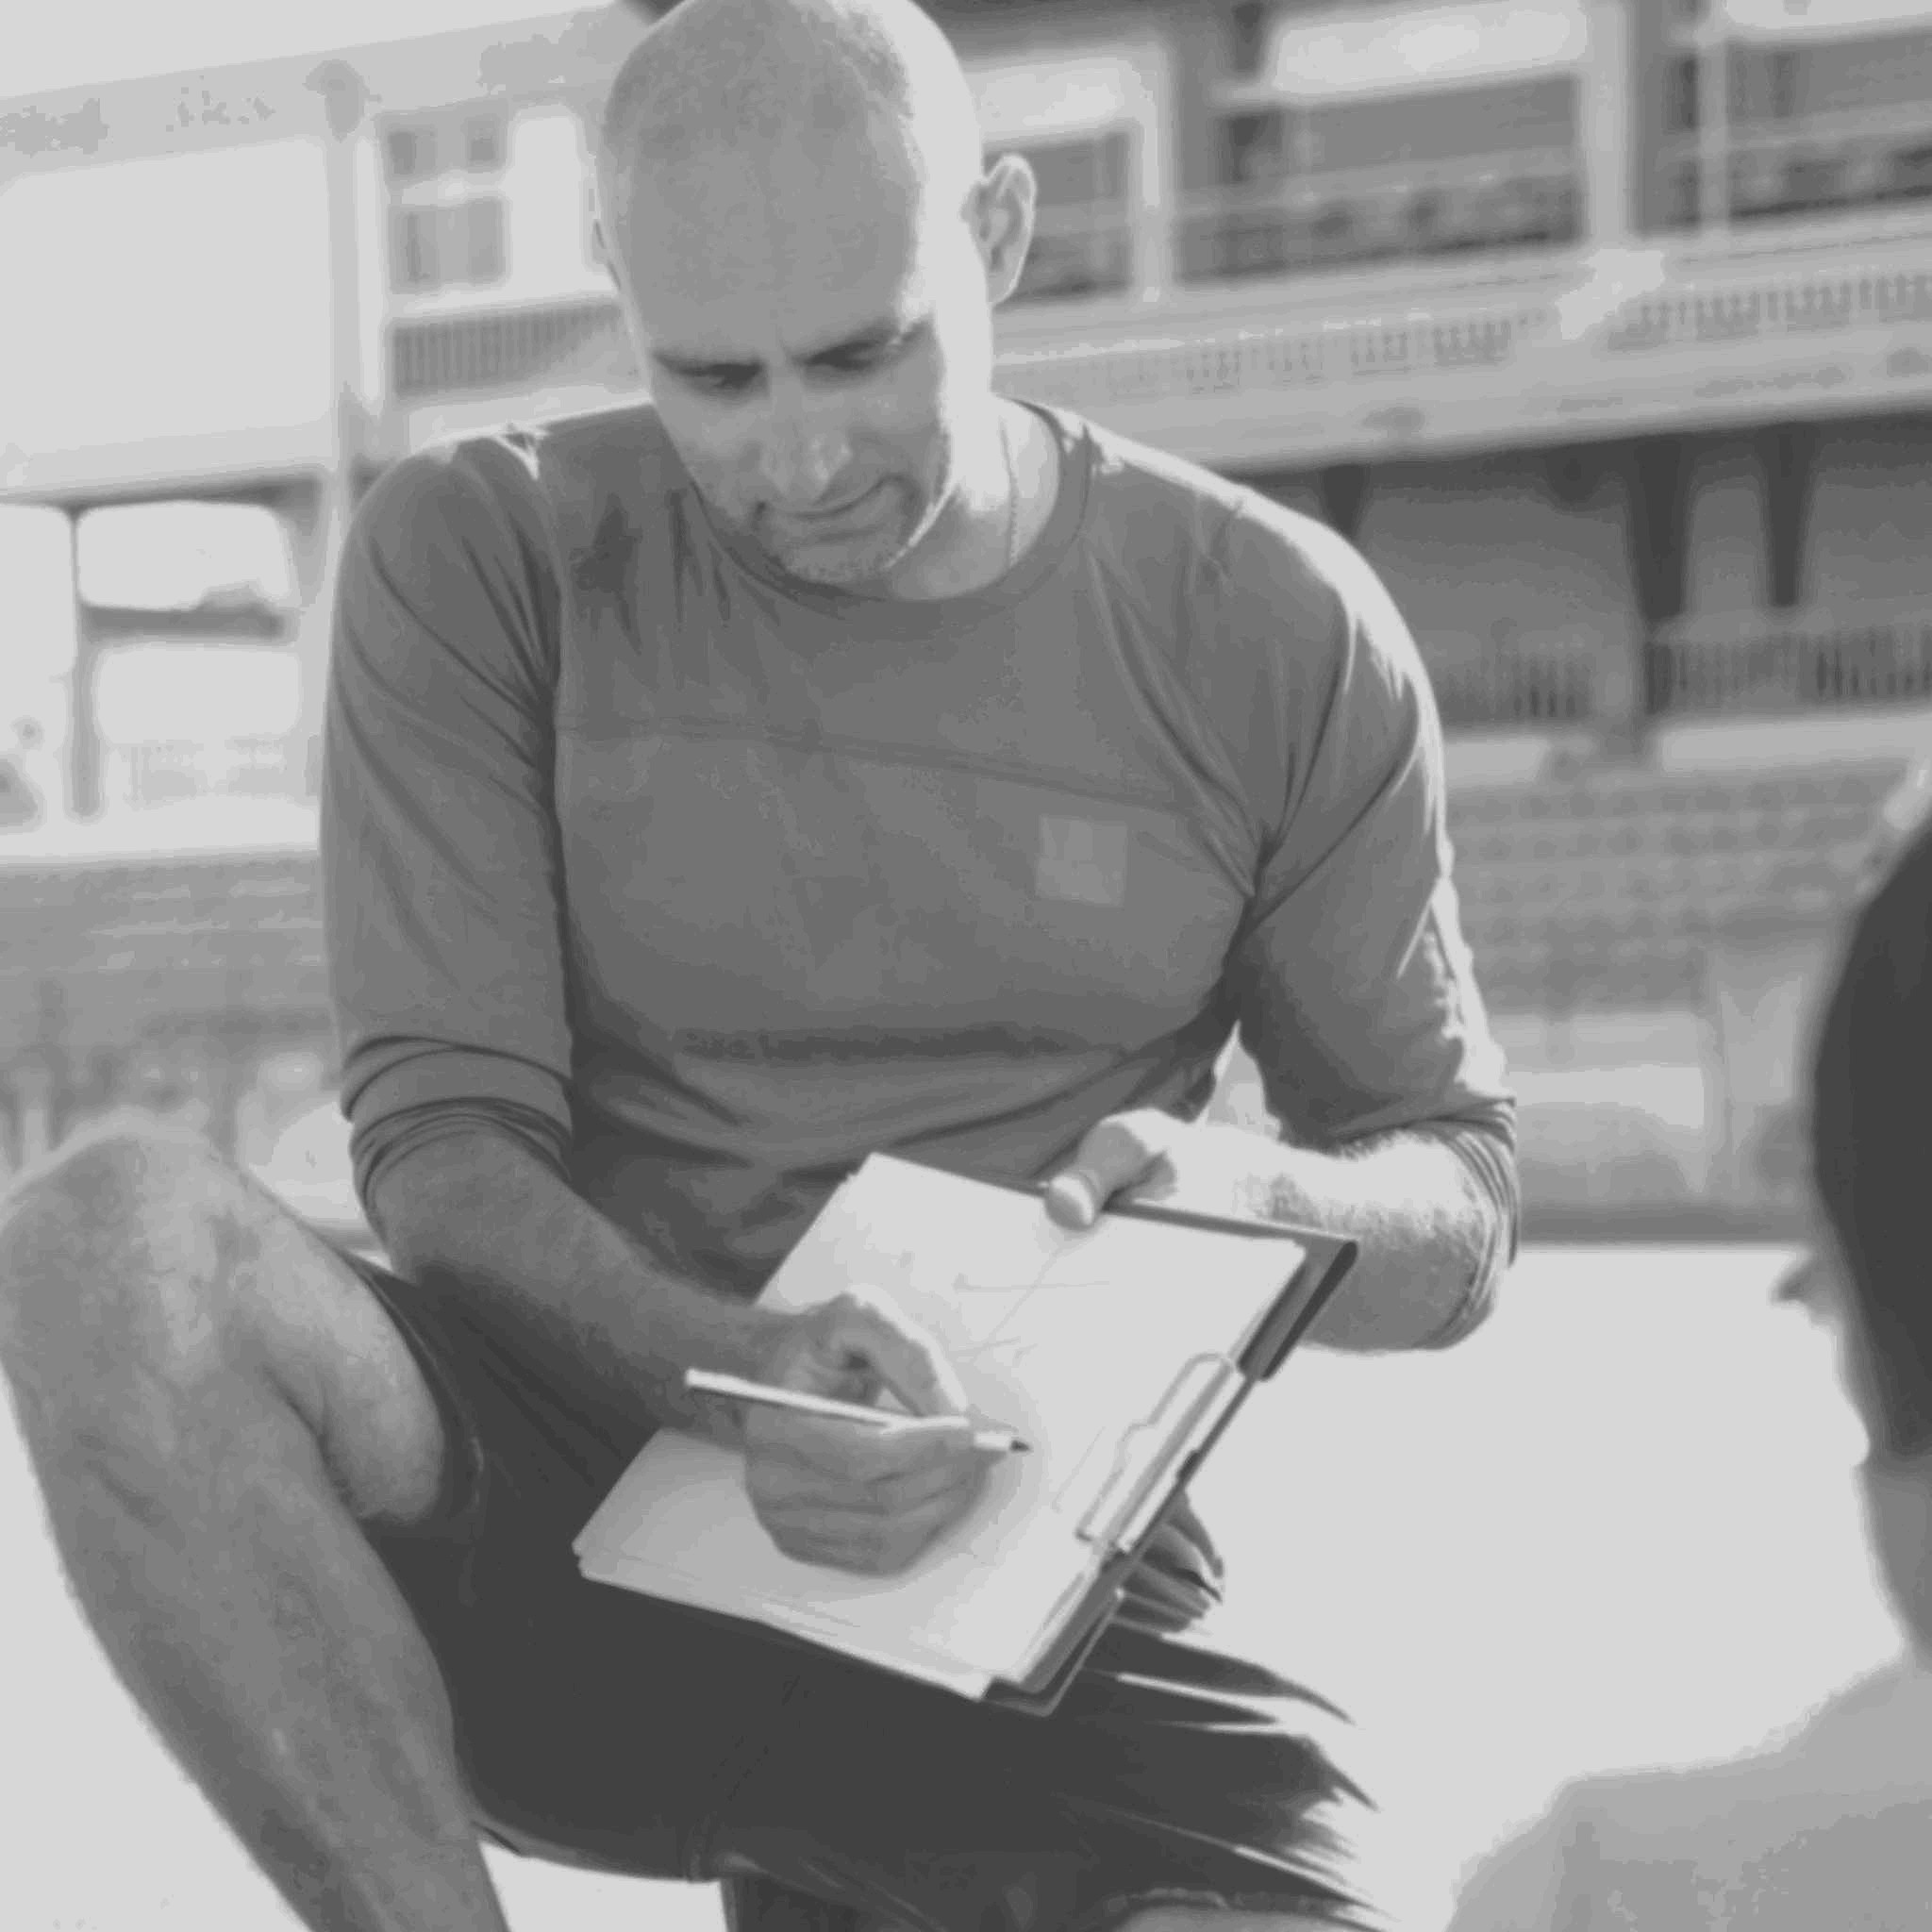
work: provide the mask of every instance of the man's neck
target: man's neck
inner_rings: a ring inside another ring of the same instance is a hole
[[[971,594],[998,583],[1028,553],[1049,523],[1058,498],[1061,463],[1057,438],[1034,411],[1003,400],[994,404],[1000,431],[959,504],[954,540],[924,543],[888,576],[882,587],[886,595],[912,601],[930,601]]]

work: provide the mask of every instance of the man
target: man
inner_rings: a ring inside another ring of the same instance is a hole
[[[1872,1444],[1861,1469],[1872,1542],[1908,1643],[1900,1660],[1835,1697],[1782,1747],[1695,1772],[1593,1779],[1569,1790],[1543,1821],[1480,1868],[1459,1901],[1455,1932],[1542,1932],[1551,1927],[1724,1926],[1736,1932],[1807,1932],[1822,1925],[1918,1926],[1932,1921],[1932,1295],[1928,1295],[1923,1210],[1932,1150],[1924,1090],[1932,1057],[1932,832],[1922,828],[1856,920],[1816,1039],[1810,1102],[1811,1174],[1824,1225],[1817,1254],[1779,1290],[1836,1324],[1845,1378]]]
[[[1437,722],[1412,641],[1361,559],[1319,527],[1203,473],[992,394],[992,310],[1015,287],[1032,228],[1033,181],[1016,158],[982,171],[970,93],[943,38],[905,0],[688,0],[618,75],[600,135],[601,208],[656,402],[402,461],[359,511],[338,587],[324,826],[331,953],[358,1186],[395,1272],[352,1270],[198,1153],[125,1136],[78,1150],[16,1194],[1,1243],[8,1364],[62,1548],[105,1645],[207,1790],[312,1926],[500,1928],[476,1836],[627,1872],[724,1880],[735,1922],[1024,1931],[1361,1923],[1339,1853],[1352,1789],[1320,1744],[1320,1701],[1182,1631],[1219,1590],[1206,1531],[1185,1519],[1053,1719],[1008,1716],[579,1579],[569,1541],[654,1426],[683,1425],[742,1446],[751,1498],[778,1545],[801,1560],[881,1574],[902,1569],[970,1510],[986,1476],[952,1370],[863,1296],[800,1319],[749,1302],[842,1174],[882,1147],[994,1177],[1058,1177],[1059,1212],[1077,1221],[1125,1185],[1354,1230],[1363,1257],[1321,1339],[1362,1350],[1443,1345],[1477,1324],[1514,1245],[1513,1114],[1455,919]],[[960,1417],[953,1430],[872,1432],[693,1401],[681,1379],[693,1365]],[[1180,1141],[1237,1023],[1297,1144],[1231,1132]]]

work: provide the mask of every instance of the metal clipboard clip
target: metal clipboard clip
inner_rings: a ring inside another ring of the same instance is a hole
[[[1131,1425],[1121,1439],[1108,1480],[1076,1526],[1078,1538],[1110,1554],[1131,1548],[1143,1535],[1165,1498],[1164,1474],[1184,1461],[1192,1443],[1215,1426],[1244,1378],[1239,1364],[1221,1353],[1208,1352],[1190,1357],[1150,1417]]]

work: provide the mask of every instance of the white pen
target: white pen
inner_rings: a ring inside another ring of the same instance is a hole
[[[690,1391],[755,1403],[808,1414],[850,1421],[877,1427],[931,1424],[948,1418],[908,1416],[892,1410],[841,1401],[730,1375],[693,1369],[687,1371],[684,1384]],[[1026,1453],[1031,1445],[1008,1429],[983,1429],[974,1432],[972,1447],[994,1454]]]

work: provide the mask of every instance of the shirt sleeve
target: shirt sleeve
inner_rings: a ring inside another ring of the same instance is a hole
[[[1249,793],[1264,831],[1255,891],[1229,958],[1228,979],[1243,1043],[1256,1061],[1271,1109],[1292,1141],[1326,1148],[1385,1130],[1412,1127],[1439,1135],[1458,1153],[1480,1192],[1494,1204],[1506,1256],[1514,1255],[1518,1207],[1514,1103],[1461,929],[1446,824],[1446,784],[1441,725],[1425,668],[1394,602],[1358,553],[1324,528],[1299,518],[1291,529],[1240,517],[1224,544],[1228,622],[1241,637],[1270,641],[1274,655],[1255,693],[1273,718],[1249,726]]]
[[[482,1122],[510,1132],[560,1166],[572,1133],[560,873],[549,799],[557,608],[537,511],[519,498],[515,475],[491,476],[490,450],[469,445],[408,458],[383,475],[358,509],[340,563],[331,649],[321,822],[326,952],[342,1057],[341,1107],[349,1121],[356,1187],[366,1209],[379,1171],[407,1147]],[[506,449],[494,454],[507,470],[518,460]]]

